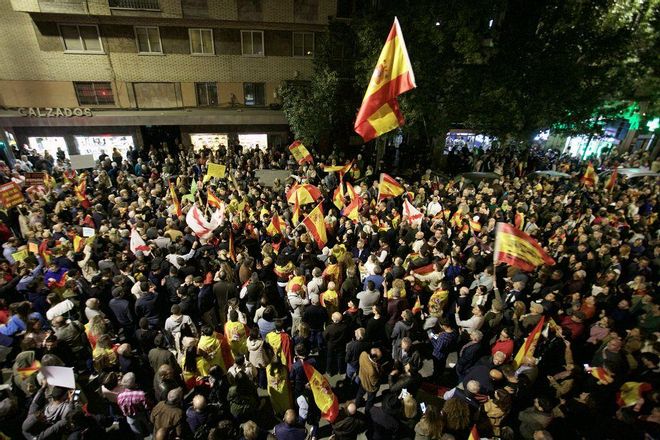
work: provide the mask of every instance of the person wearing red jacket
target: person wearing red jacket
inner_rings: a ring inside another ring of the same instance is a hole
[[[494,354],[499,351],[504,353],[506,356],[506,361],[510,360],[513,354],[514,346],[514,342],[510,335],[510,330],[504,327],[500,332],[499,336],[496,342],[492,345],[491,350],[491,354],[495,355]]]

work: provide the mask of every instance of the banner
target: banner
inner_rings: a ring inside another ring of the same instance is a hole
[[[207,172],[204,181],[206,181],[213,177],[221,179],[225,177],[226,171],[226,166],[222,164],[218,164],[209,162],[207,164]]]
[[[333,423],[338,415],[338,400],[331,387],[326,377],[322,375],[311,365],[306,362],[303,362],[303,367],[313,394],[315,403],[322,413],[322,417],[332,423]]]
[[[12,182],[0,185],[0,204],[3,208],[8,209],[24,203],[25,199],[21,190],[16,183]]]

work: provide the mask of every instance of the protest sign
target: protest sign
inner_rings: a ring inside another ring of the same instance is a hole
[[[21,190],[16,183],[12,182],[0,185],[0,204],[2,207],[7,209],[18,205],[24,202],[25,199]]]

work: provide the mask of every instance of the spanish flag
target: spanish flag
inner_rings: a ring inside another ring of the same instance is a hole
[[[85,246],[86,242],[85,238],[75,235],[73,238],[73,251],[76,252],[82,252]]]
[[[621,386],[619,391],[617,394],[617,404],[621,407],[627,407],[636,405],[641,402],[643,394],[653,390],[651,383],[641,382],[626,382]]]
[[[352,200],[353,200],[357,197],[358,197],[353,186],[348,182],[346,182],[346,187],[348,195],[351,201]]]
[[[173,182],[170,182],[169,187],[173,205],[174,206],[177,217],[181,217],[183,215],[179,200],[175,190]]]
[[[597,176],[595,172],[594,168],[591,162],[590,161],[585,172],[581,180],[582,184],[586,186],[591,186],[591,187],[595,186],[597,180]]]
[[[525,223],[525,216],[523,212],[517,211],[514,217],[514,225],[517,229],[522,230],[523,230]]]
[[[616,184],[617,179],[618,175],[618,168],[616,167],[615,166],[610,177],[606,185],[605,184],[605,189],[610,192],[612,192]]]
[[[344,194],[343,185],[341,182],[338,187],[335,190],[333,194],[333,202],[336,207],[340,210],[344,208],[345,204],[344,203]]]
[[[342,211],[342,215],[348,218],[354,222],[357,222],[359,218],[359,212],[360,204],[362,200],[360,197],[355,197]]]
[[[421,302],[419,294],[411,310],[413,314],[417,314],[421,312],[423,308]]]
[[[311,365],[304,361],[303,362],[303,367],[311,389],[313,394],[314,400],[317,406],[320,410],[323,418],[332,424],[338,416],[339,409],[338,400],[331,387],[326,377],[322,375]]]
[[[397,96],[416,87],[414,75],[398,20],[396,17],[376,65],[354,125],[354,130],[367,142],[404,124],[404,118],[400,111]]]
[[[387,198],[396,197],[404,193],[404,188],[392,177],[385,173],[381,173],[380,178],[379,186],[378,201]]]
[[[86,209],[90,208],[91,204],[88,199],[86,195],[86,187],[87,183],[86,178],[87,174],[83,173],[80,177],[79,184],[74,187],[75,194],[77,199],[80,203],[83,208]]]
[[[612,374],[606,369],[602,367],[594,367],[590,369],[590,374],[597,379],[598,384],[603,385],[607,385],[611,384],[614,380]]]
[[[472,428],[469,435],[468,440],[480,440],[480,437],[475,423]]]
[[[266,230],[269,236],[273,236],[277,234],[284,235],[285,227],[282,223],[277,213],[274,213],[273,218],[272,216],[271,221]]]
[[[335,172],[339,172],[341,178],[352,168],[354,161],[355,160],[351,160],[348,164],[344,165],[327,165],[323,167],[323,170],[328,173]]]
[[[291,343],[291,337],[285,332],[270,331],[266,336],[266,341],[271,347],[275,355],[280,359],[281,363],[291,370],[293,366],[293,359]]]
[[[311,155],[304,145],[299,141],[294,141],[289,147],[290,152],[294,157],[299,165],[306,163],[313,163],[313,159]]]
[[[523,344],[520,348],[513,361],[513,363],[516,368],[520,366],[523,362],[526,356],[530,356],[534,354],[537,342],[541,335],[545,320],[543,315],[540,320],[525,340]]]
[[[300,210],[300,204],[299,200],[298,195],[299,194],[295,193],[294,202],[294,204],[292,216],[292,222],[294,226],[297,226],[299,222]]]
[[[235,262],[236,262],[236,256],[234,238],[233,230],[230,228],[229,234],[228,247],[228,252],[231,260]]]
[[[208,188],[207,191],[207,205],[213,207],[217,208],[221,208],[221,207],[223,203],[214,193],[211,189],[212,188]]]
[[[555,262],[532,237],[509,224],[505,223],[497,223],[495,246],[494,253],[496,262],[503,262],[509,265],[517,267],[525,271],[532,271],[538,266],[545,264],[554,266]]]
[[[324,219],[324,215],[321,204],[320,202],[308,215],[302,222],[306,227],[309,232],[314,238],[320,250],[323,249],[328,240],[327,241],[326,229]]]

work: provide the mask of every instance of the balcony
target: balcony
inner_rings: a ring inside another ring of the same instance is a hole
[[[160,11],[159,0],[108,0],[109,8],[116,9],[142,10],[149,11]]]

